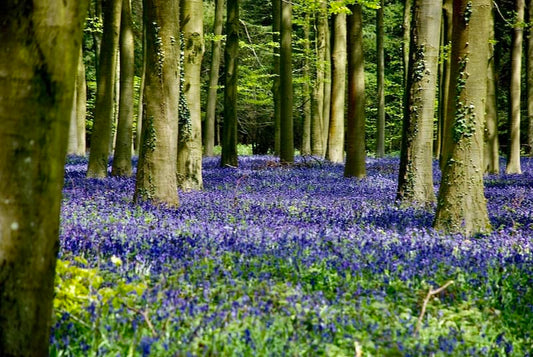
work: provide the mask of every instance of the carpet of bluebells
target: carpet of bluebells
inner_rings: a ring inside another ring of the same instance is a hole
[[[361,180],[343,178],[343,166],[299,157],[295,166],[280,166],[273,157],[240,157],[239,168],[219,168],[219,158],[204,160],[204,191],[179,194],[181,207],[172,209],[133,204],[134,178],[85,179],[87,160],[71,156],[67,161],[60,233],[61,247],[57,270],[54,324],[51,339],[51,356],[213,356],[301,356],[327,355],[332,356],[524,356],[533,355],[533,159],[522,159],[523,175],[486,176],[486,195],[494,233],[470,238],[440,234],[431,228],[435,208],[402,208],[394,201],[399,159],[367,159],[368,178]],[[435,166],[435,182],[439,183],[440,175]],[[449,283],[439,294],[433,291]]]

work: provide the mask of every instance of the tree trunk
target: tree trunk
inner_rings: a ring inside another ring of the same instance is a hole
[[[303,27],[304,37],[304,52],[303,77],[304,81],[302,90],[304,99],[303,108],[303,119],[302,142],[301,155],[311,155],[311,92],[310,85],[311,81],[310,76],[310,57],[313,55],[310,46],[310,15],[308,11],[306,11]]]
[[[35,2],[13,1],[4,1],[0,5],[0,105],[0,228],[0,356],[47,356],[49,352],[49,339],[53,307],[55,266],[59,245],[59,217],[69,126],[69,116],[71,112],[83,25],[88,1],[61,1],[44,0]]]
[[[365,89],[364,66],[363,43],[362,14],[361,4],[349,5],[352,14],[347,18],[348,22],[348,99],[347,125],[346,144],[346,161],[344,173],[344,177],[353,177],[362,178],[366,176],[366,167],[365,160],[366,156],[365,143]]]
[[[80,58],[78,62],[76,86],[77,87],[76,96],[77,101],[76,105],[77,111],[77,119],[76,123],[77,127],[77,136],[78,134],[77,142],[78,144],[77,155],[85,156],[86,152],[86,123],[87,101],[87,90],[85,69],[85,65],[83,59],[81,45],[80,47]]]
[[[145,117],[144,108],[144,104],[145,98],[144,94],[146,74],[147,53],[146,34],[146,27],[145,25],[146,21],[143,13],[142,30],[142,70],[140,83],[139,88],[138,106],[136,126],[135,147],[135,151],[137,155],[139,154],[141,145],[141,138],[143,118]]]
[[[94,121],[92,134],[87,176],[93,178],[101,178],[107,176],[107,169],[112,128],[112,124],[114,116],[114,102],[115,82],[117,63],[117,57],[116,55],[118,47],[120,30],[120,20],[122,0],[108,0],[104,2],[104,25],[102,43],[100,53],[95,104]]]
[[[239,37],[239,0],[227,0],[226,38],[225,55],[225,76],[224,99],[224,118],[222,138],[222,144],[221,167],[238,167],[237,146],[237,92]]]
[[[77,102],[78,104],[77,95],[77,83],[78,79],[76,75],[73,97],[73,101],[71,109],[68,138],[67,155],[77,155],[78,143],[78,137],[77,114]],[[82,58],[78,58],[78,62],[83,59]]]
[[[333,21],[334,25],[333,36],[332,63],[332,69],[331,102],[332,100],[327,157],[330,162],[340,163],[344,162],[344,120],[345,98],[347,49],[346,44],[346,13],[340,13],[335,15]]]
[[[146,39],[146,48],[145,117],[142,129],[142,139],[136,181],[134,201],[149,201],[155,204],[161,204],[174,207],[179,205],[177,190],[176,168],[177,162],[178,116],[179,90],[179,64],[180,52],[179,3],[175,1],[161,0],[144,0]]]
[[[432,160],[433,156],[433,122],[435,111],[435,104],[437,81],[441,23],[441,4],[432,0],[415,0],[411,28],[410,58],[408,70],[408,78],[405,96],[401,156],[398,185],[397,199],[405,203],[427,205],[435,201]]]
[[[315,82],[312,93],[312,99],[311,138],[311,150],[313,156],[324,157],[325,151],[325,146],[323,138],[324,128],[324,104],[325,76],[327,65],[326,39],[327,33],[327,2],[324,0],[320,0],[320,8],[315,14],[315,20],[316,26],[315,33],[316,73]]]
[[[494,41],[494,15],[492,10],[488,19],[489,25],[489,38],[491,42],[489,48],[489,63],[487,81],[486,117],[485,130],[484,157],[484,172],[490,174],[499,174],[500,169],[499,164],[499,151],[498,128],[497,92],[496,87],[494,48],[493,39]]]
[[[120,35],[120,84],[119,113],[115,149],[111,174],[114,176],[123,176],[128,177],[132,175],[132,151],[133,129],[133,107],[134,87],[133,83],[134,75],[134,40],[132,28],[133,22],[132,23],[131,5],[130,0],[123,0],[122,9]]]
[[[484,98],[487,92],[487,76],[489,45],[489,23],[485,20],[490,16],[491,4],[490,0],[453,0],[453,27],[451,59],[452,63],[448,117],[453,120],[445,139],[450,142],[450,158],[444,165],[434,225],[435,229],[450,232],[462,233],[468,236],[489,231],[490,227],[483,184],[483,131],[485,112]]]
[[[404,86],[408,85],[407,84],[407,79],[408,73],[410,41],[411,25],[411,18],[412,4],[413,0],[404,0],[404,6],[403,29],[403,46],[402,50],[403,58],[404,82]]]
[[[436,155],[439,159],[440,168],[442,168],[446,158],[444,158],[447,148],[445,144],[444,136],[448,129],[447,112],[447,106],[449,98],[449,90],[451,67],[450,50],[452,34],[452,19],[453,7],[452,0],[444,0],[442,19],[442,45],[446,50],[442,64],[441,76],[439,82],[439,113],[437,126]]]
[[[525,0],[516,0],[516,17],[513,35],[513,40],[511,54],[511,70],[510,93],[510,120],[509,125],[510,131],[509,154],[506,170],[507,174],[521,174],[520,155],[520,132],[521,110],[521,78],[522,56],[522,50],[524,23]]]
[[[292,51],[291,44],[292,22],[292,4],[286,0],[281,0],[280,47],[280,96],[281,101],[280,105],[281,109],[280,140],[280,161],[286,163],[290,163],[294,162],[294,149],[293,126],[293,95],[292,72]]]
[[[212,42],[212,50],[209,77],[209,86],[207,98],[207,104],[204,135],[204,148],[206,156],[212,156],[214,155],[213,151],[215,143],[215,127],[216,115],[217,93],[221,54],[221,41],[220,36],[222,35],[223,23],[224,0],[216,0],[215,5],[215,17],[213,29],[214,39]]]
[[[326,23],[325,48],[324,71],[325,71],[324,80],[325,83],[324,88],[323,117],[323,130],[322,134],[323,150],[322,157],[325,157],[327,154],[329,131],[330,122],[331,114],[331,100],[332,82],[331,59],[331,36],[329,22],[327,18],[327,11],[326,14]]]
[[[281,0],[272,0],[273,21],[272,25],[273,37],[273,42],[279,46],[274,47],[273,67],[274,75],[272,90],[274,107],[274,152],[276,156],[280,155],[281,113],[280,79],[280,50],[279,45],[280,41],[281,11]]]
[[[181,10],[182,31],[184,38],[184,76],[183,87],[185,98],[188,104],[190,115],[191,126],[188,135],[179,138],[178,151],[178,163],[177,167],[178,179],[178,185],[183,191],[195,190],[199,190],[203,188],[202,174],[202,136],[201,129],[202,125],[201,110],[201,86],[200,82],[201,72],[201,64],[204,50],[203,29],[203,0],[181,0],[182,5]]]
[[[528,123],[528,141],[529,155],[533,157],[533,30],[529,26],[528,41],[527,64],[527,97]],[[528,4],[529,16],[528,20],[530,24],[533,22],[533,4],[531,0],[529,0]]]
[[[384,26],[383,22],[384,0],[380,0],[380,7],[377,11],[376,18],[376,30],[377,32],[376,36],[377,44],[376,42],[377,60],[377,97],[378,103],[377,108],[376,143],[376,157],[383,157],[385,152],[385,97],[384,90],[385,82],[384,41]]]

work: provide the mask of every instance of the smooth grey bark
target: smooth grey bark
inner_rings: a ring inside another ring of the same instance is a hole
[[[453,23],[451,57],[452,64],[448,115],[451,121],[446,137],[450,145],[450,157],[444,165],[438,199],[434,227],[438,230],[455,233],[461,233],[468,236],[491,231],[483,185],[483,133],[485,117],[485,98],[487,90],[487,76],[489,45],[489,24],[486,20],[491,10],[491,0],[453,0]]]
[[[292,72],[292,50],[291,46],[292,22],[292,4],[286,0],[281,0],[280,35],[280,97],[281,101],[280,106],[280,121],[280,161],[286,163],[294,163],[294,158],[293,116],[293,95]]]
[[[437,84],[441,21],[441,4],[432,0],[414,0],[411,30],[410,57],[404,107],[403,128],[397,199],[405,204],[428,205],[435,201],[435,196],[433,184],[433,125]]]
[[[117,67],[117,53],[119,41],[122,0],[108,0],[104,2],[104,24],[102,42],[99,61],[99,68],[97,78],[97,89],[95,101],[94,123],[92,133],[88,166],[87,177],[94,178],[102,178],[107,176],[107,168],[110,151],[110,146],[112,129],[112,125],[114,117],[114,102],[115,82]]]
[[[306,11],[303,25],[304,39],[304,50],[303,77],[304,81],[302,90],[304,99],[302,110],[303,117],[302,142],[301,155],[311,155],[311,96],[310,59],[312,55],[310,44],[310,15],[309,11]]]
[[[184,41],[184,56],[183,60],[184,70],[184,76],[183,87],[184,95],[188,105],[190,116],[190,131],[184,136],[179,136],[178,151],[177,173],[178,177],[178,185],[183,191],[200,190],[203,188],[202,172],[202,142],[201,93],[201,64],[204,51],[203,26],[203,0],[181,0],[181,29]]]
[[[340,13],[333,16],[333,37],[332,60],[331,106],[327,158],[330,162],[340,163],[344,162],[344,125],[346,81],[347,45],[346,24],[346,13]]]
[[[312,113],[311,122],[311,152],[313,156],[324,157],[325,153],[325,145],[323,135],[325,130],[324,125],[324,97],[326,73],[328,69],[328,58],[326,45],[327,29],[328,25],[327,18],[327,2],[324,0],[319,0],[319,8],[315,14],[315,40],[316,68],[315,82],[312,92],[312,100],[311,109]]]
[[[528,141],[529,155],[533,157],[533,32],[530,26],[528,34],[527,61],[527,98],[528,128]],[[530,0],[528,1],[529,19],[530,24],[533,20],[533,2]]]
[[[407,83],[407,78],[408,72],[410,43],[411,23],[411,14],[412,4],[413,0],[404,0],[404,6],[403,29],[403,44],[402,51],[403,59],[404,81],[404,85],[408,84]]]
[[[439,79],[439,113],[437,127],[437,136],[435,146],[435,155],[439,160],[439,164],[441,168],[446,160],[445,156],[448,149],[445,144],[444,136],[448,129],[447,110],[447,106],[449,94],[450,75],[451,69],[450,52],[449,50],[451,45],[452,31],[453,0],[444,0],[442,16],[441,44],[447,52],[442,54],[443,60],[441,64],[441,75]]]
[[[380,7],[377,11],[376,16],[376,40],[377,62],[377,111],[376,136],[376,157],[383,157],[385,153],[385,80],[384,31],[383,16],[384,8],[384,0],[380,0]]]
[[[492,174],[499,174],[500,169],[499,160],[498,118],[497,101],[497,93],[495,67],[494,46],[494,14],[492,10],[488,19],[490,32],[489,37],[490,41],[489,54],[489,65],[487,75],[487,91],[485,123],[484,164],[485,173]]]
[[[119,106],[118,120],[115,149],[113,159],[111,175],[128,177],[132,175],[132,154],[133,132],[133,108],[134,85],[133,81],[134,77],[134,39],[132,27],[133,25],[130,0],[123,0],[122,9],[120,33],[120,73]]]
[[[524,23],[525,0],[516,0],[516,16],[513,34],[513,39],[511,53],[511,69],[510,92],[510,109],[509,128],[510,132],[509,153],[506,169],[506,174],[521,174],[520,155],[520,133],[521,111],[521,89],[522,55]]]
[[[179,2],[168,0],[144,0],[146,39],[146,51],[145,118],[142,128],[142,135],[134,198],[135,202],[148,201],[154,204],[175,207],[179,205],[176,174],[178,134],[179,72],[180,47]]]
[[[238,167],[237,144],[238,139],[237,124],[237,91],[239,39],[239,0],[227,0],[226,39],[226,44],[224,53],[225,59],[225,76],[224,99],[224,118],[222,138],[222,144],[221,167]]]
[[[0,148],[0,356],[47,356],[49,352],[49,339],[52,316],[56,259],[59,247],[59,219],[70,116],[72,106],[83,25],[87,8],[87,1],[64,1],[46,0],[31,2],[9,0],[0,2]]]
[[[135,143],[134,147],[136,155],[139,155],[141,144],[142,123],[145,115],[144,110],[144,104],[145,98],[144,94],[146,74],[147,53],[146,34],[146,28],[145,23],[144,16],[143,14],[142,29],[142,55],[143,53],[142,62],[142,70],[140,84],[139,88],[138,107],[136,120]]]
[[[325,46],[324,75],[324,90],[323,99],[324,97],[323,106],[323,131],[322,135],[323,147],[323,152],[322,157],[326,157],[327,153],[330,121],[331,117],[331,93],[332,89],[331,50],[331,35],[329,23],[326,11]]]
[[[215,18],[213,28],[213,32],[214,38],[212,42],[212,47],[209,77],[209,85],[207,97],[206,116],[204,130],[204,152],[206,156],[214,156],[215,134],[216,112],[217,97],[218,83],[220,66],[222,42],[220,38],[222,34],[223,24],[224,0],[215,0]]]
[[[344,177],[351,177],[362,178],[366,176],[366,165],[365,160],[366,156],[365,143],[365,89],[364,66],[363,41],[362,10],[359,4],[349,6],[351,13],[347,18],[348,63],[348,98],[347,121],[346,144],[346,162],[344,172]]]

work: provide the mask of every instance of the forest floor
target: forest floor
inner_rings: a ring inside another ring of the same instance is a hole
[[[533,354],[533,159],[522,159],[523,175],[486,176],[485,185],[493,234],[471,238],[440,234],[431,228],[435,208],[403,208],[394,203],[399,159],[367,159],[368,178],[361,180],[343,178],[343,166],[299,158],[293,167],[278,166],[275,157],[240,157],[239,169],[218,168],[218,158],[204,159],[204,191],[179,194],[181,206],[177,210],[133,204],[134,178],[86,179],[87,159],[72,157],[68,159],[61,217],[60,248],[56,282],[55,319],[51,340],[51,355],[97,356],[138,355],[165,356],[199,355],[274,356],[326,355],[335,356],[507,355],[524,356]],[[439,172],[435,166],[435,183],[439,183]]]

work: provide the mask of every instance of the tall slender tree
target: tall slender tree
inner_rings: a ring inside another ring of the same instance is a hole
[[[82,31],[87,8],[87,1],[78,0],[60,1],[56,0],[26,1],[7,0],[0,3],[0,119],[0,242],[0,356],[47,356],[49,352],[49,341],[53,304],[55,267],[59,244],[59,218],[70,113],[72,105]]]
[[[276,155],[280,155],[280,143],[281,121],[281,105],[280,82],[280,49],[279,45],[280,41],[281,11],[281,1],[277,0],[272,0],[272,6],[273,18],[272,27],[274,47],[273,55],[273,75],[274,75],[272,87],[272,91],[274,107],[274,151]]]
[[[128,177],[132,175],[133,113],[133,100],[134,86],[133,82],[134,76],[134,46],[133,25],[130,0],[123,0],[122,7],[120,34],[120,78],[119,101],[119,113],[115,148],[111,174],[114,176],[124,176]]]
[[[310,12],[305,10],[305,16],[303,26],[304,40],[303,47],[304,58],[303,69],[303,83],[302,94],[304,98],[302,109],[303,118],[302,139],[301,155],[311,155],[311,97],[310,58],[312,56],[310,38]]]
[[[280,148],[280,160],[286,163],[290,163],[294,162],[294,148],[293,125],[293,96],[292,73],[292,48],[291,44],[292,26],[292,3],[288,0],[281,0],[280,47],[280,89],[281,103]]]
[[[404,81],[405,86],[407,82],[408,71],[410,42],[411,16],[411,12],[413,0],[405,0],[404,3],[403,31],[403,45],[402,49],[403,59]]]
[[[378,103],[377,108],[378,112],[376,130],[376,157],[383,157],[385,153],[385,66],[384,43],[384,25],[383,21],[384,7],[384,0],[379,0],[380,7],[377,9],[376,18],[376,32],[377,30],[376,39],[377,63],[377,97]]]
[[[181,0],[181,25],[184,41],[184,57],[183,61],[184,69],[183,91],[188,107],[190,115],[190,129],[180,131],[178,147],[178,164],[177,168],[178,178],[178,184],[181,189],[186,191],[193,190],[199,190],[203,188],[202,171],[202,137],[201,130],[202,126],[201,105],[201,86],[200,82],[201,72],[201,64],[204,50],[203,29],[203,0]]]
[[[206,156],[214,156],[215,134],[216,114],[217,94],[221,53],[221,38],[223,26],[223,22],[224,0],[215,0],[215,18],[213,26],[213,32],[214,38],[212,41],[212,46],[210,66],[209,77],[209,85],[207,97],[206,116],[204,130],[204,152]]]
[[[490,226],[483,184],[483,133],[485,118],[485,98],[487,90],[487,76],[489,45],[489,24],[486,20],[491,10],[490,0],[453,0],[453,28],[452,32],[450,97],[448,105],[448,114],[451,121],[446,137],[450,147],[450,157],[444,165],[438,199],[434,227],[439,230],[462,233],[469,235],[490,231]]]
[[[346,71],[347,54],[346,15],[344,11],[333,16],[333,37],[332,60],[331,107],[327,159],[332,162],[340,163],[344,162],[344,121],[345,105]]]
[[[533,30],[529,27],[528,37],[527,68],[527,97],[528,123],[528,139],[529,155],[533,157]],[[533,1],[529,0],[528,3],[528,13],[529,17],[528,19],[529,23],[533,22]]]
[[[115,81],[117,65],[117,53],[119,41],[122,0],[108,0],[103,3],[104,9],[104,23],[97,78],[97,89],[95,103],[94,121],[91,139],[90,151],[87,176],[92,178],[107,177],[107,168],[110,151],[110,143],[112,131],[112,124],[114,116],[114,103]]]
[[[365,159],[366,155],[365,144],[365,89],[364,66],[362,12],[361,5],[356,4],[348,6],[351,13],[347,18],[348,26],[347,24],[348,58],[348,98],[347,121],[346,146],[346,161],[344,173],[344,177],[353,177],[362,178],[366,176],[366,168]]]
[[[221,166],[238,167],[237,146],[237,92],[239,37],[239,0],[227,0],[226,39],[226,44],[224,53],[225,61],[225,76],[224,99],[224,118],[222,140],[222,145]]]
[[[484,167],[485,173],[492,174],[498,174],[500,170],[499,161],[498,119],[496,84],[494,47],[494,15],[492,10],[488,19],[489,25],[489,36],[490,40],[489,55],[489,62],[487,84],[486,113],[484,155]]]
[[[432,160],[433,156],[433,124],[437,83],[441,22],[441,13],[442,5],[434,0],[414,0],[411,30],[410,56],[404,108],[402,143],[397,198],[405,203],[412,203],[426,205],[435,201]]]
[[[452,22],[453,14],[453,0],[444,0],[442,17],[442,44],[443,52],[441,55],[442,60],[441,67],[442,65],[441,75],[439,79],[439,113],[437,129],[436,150],[436,157],[438,157],[441,169],[447,160],[449,149],[444,138],[449,129],[449,121],[447,118],[448,112],[447,107],[449,99],[449,92],[451,77],[451,63],[450,52],[453,26]]]
[[[525,25],[524,20],[525,4],[525,0],[516,0],[516,17],[513,32],[513,37],[511,53],[511,70],[510,93],[510,112],[509,125],[510,131],[509,154],[506,170],[507,174],[521,174],[520,155],[520,133],[521,111],[521,85],[523,34]]]
[[[179,2],[170,0],[144,0],[146,39],[146,50],[145,119],[143,123],[141,144],[134,199],[136,201],[149,201],[155,204],[161,204],[173,207],[178,206],[177,181],[176,175],[177,157],[179,85],[180,34],[179,21]]]

